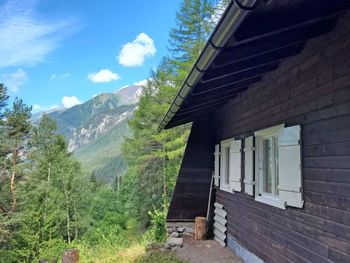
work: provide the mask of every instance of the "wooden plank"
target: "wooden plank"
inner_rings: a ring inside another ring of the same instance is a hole
[[[302,152],[304,157],[309,157],[330,156],[341,156],[350,155],[350,138],[348,142],[331,143],[327,143],[316,145],[311,145],[302,147]]]
[[[350,211],[350,197],[344,196],[340,196],[329,194],[313,192],[305,191],[304,189],[304,197],[305,201],[314,203],[339,209],[345,210],[346,211]]]
[[[331,182],[338,183],[336,182],[350,184],[350,170],[348,169],[323,168],[305,168],[304,166],[303,171],[303,178],[307,180],[314,181],[322,181]]]
[[[323,181],[317,181],[305,180],[304,179],[303,184],[305,191],[312,192],[320,193],[331,194],[335,196],[339,196],[350,197],[350,184],[344,183],[331,182]]]

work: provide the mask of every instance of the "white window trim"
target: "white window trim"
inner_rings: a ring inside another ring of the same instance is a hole
[[[231,142],[235,139],[231,138],[233,139],[228,139],[220,142],[220,190],[228,192],[233,193],[230,186],[230,168],[228,170],[228,174],[224,174],[224,171],[226,171],[225,166],[228,165],[230,166],[230,158],[224,159],[225,154],[224,153],[225,148],[229,148],[229,152],[230,152]],[[226,182],[226,177],[228,177],[228,185]]]
[[[281,201],[279,197],[268,193],[266,193],[262,190],[263,188],[262,181],[263,183],[263,176],[261,166],[262,145],[261,147],[262,140],[273,137],[277,138],[284,128],[284,124],[279,125],[275,126],[269,128],[257,131],[254,134],[256,138],[256,150],[255,154],[256,170],[255,175],[256,173],[256,191],[255,200],[266,204],[280,208],[285,209],[285,205],[283,201]],[[274,175],[273,178],[274,181]]]

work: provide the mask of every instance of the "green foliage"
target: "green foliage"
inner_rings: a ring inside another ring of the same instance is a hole
[[[186,263],[186,261],[184,261],[178,258],[175,253],[155,251],[153,251],[136,259],[135,263],[156,263],[154,262],[161,263]]]
[[[165,223],[169,201],[173,192],[189,132],[190,125],[185,125],[158,133],[157,128],[202,48],[215,23],[212,21],[217,1],[203,0],[184,0],[176,19],[176,25],[170,33],[170,46],[171,56],[165,58],[156,70],[152,72],[148,82],[144,89],[137,109],[128,124],[124,120],[118,129],[113,129],[104,136],[87,146],[82,148],[73,156],[68,150],[68,145],[64,138],[70,131],[69,127],[85,127],[96,124],[106,110],[117,114],[134,109],[136,105],[122,105],[112,95],[104,94],[89,102],[61,115],[57,112],[49,115],[58,120],[58,124],[45,114],[34,128],[29,121],[31,108],[24,104],[22,100],[16,98],[11,108],[6,108],[8,99],[6,87],[0,84],[0,261],[5,263],[16,262],[36,262],[41,259],[59,259],[63,249],[79,248],[82,262],[163,262],[183,262],[172,254],[153,252],[140,257],[144,252],[144,245],[151,242],[163,242],[166,236]],[[87,174],[76,157],[87,167]],[[122,138],[121,134],[128,134],[126,138]],[[120,150],[120,144],[123,139],[124,142]],[[60,122],[64,122],[63,128]]]
[[[156,70],[151,73],[151,77],[143,91],[138,107],[133,117],[129,122],[133,137],[126,138],[122,146],[123,157],[127,165],[128,169],[122,181],[121,188],[121,201],[127,212],[132,216],[138,218],[143,226],[148,226],[150,219],[148,212],[154,209],[162,210],[163,203],[168,204],[175,186],[177,176],[189,133],[189,124],[167,130],[158,133],[157,129],[159,124],[172,102],[194,62],[197,58],[215,24],[211,19],[218,1],[200,0],[184,0],[176,18],[176,26],[170,31],[170,46],[171,56],[164,59]]]
[[[150,226],[144,235],[144,240],[145,238],[146,243],[161,243],[165,241],[166,237],[166,223],[167,208],[165,207],[161,210],[156,209],[153,211],[149,211],[150,221]]]

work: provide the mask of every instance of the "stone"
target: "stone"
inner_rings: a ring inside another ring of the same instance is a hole
[[[172,246],[166,243],[165,245],[164,243],[164,249],[171,249],[172,247]]]
[[[179,251],[180,249],[180,247],[178,246],[174,246],[173,248],[172,246],[172,251],[175,252]]]
[[[184,232],[189,234],[193,234],[194,233],[194,229],[190,227],[186,227],[188,228],[185,228]]]
[[[167,230],[168,235],[169,234],[173,232],[176,232],[176,228],[174,227],[168,227]]]
[[[174,237],[175,238],[180,237],[180,234],[178,232],[174,232],[170,234],[170,237]]]
[[[166,243],[170,245],[171,246],[180,246],[180,248],[183,244],[183,238],[181,238],[169,237]]]
[[[186,228],[184,227],[178,227],[177,230],[179,233],[183,233],[184,232]]]

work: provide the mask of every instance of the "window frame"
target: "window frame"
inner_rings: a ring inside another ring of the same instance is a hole
[[[230,170],[231,166],[230,161],[230,157],[231,143],[234,139],[232,138],[230,139],[224,140],[220,142],[220,190],[221,190],[232,193],[233,192],[230,185]],[[228,148],[228,156],[226,157],[225,158],[226,148]],[[228,183],[226,183],[226,179],[228,179]],[[228,169],[225,167],[228,166]],[[227,170],[227,175],[226,173]]]
[[[256,187],[255,200],[264,203],[280,208],[285,209],[285,205],[278,195],[275,194],[275,189],[279,187],[276,184],[276,177],[278,177],[278,168],[279,164],[275,157],[276,152],[278,152],[278,138],[280,134],[284,128],[284,124],[280,125],[274,126],[269,128],[257,131],[254,133],[256,142],[255,160],[256,176]],[[271,193],[264,192],[264,167],[263,163],[264,157],[264,145],[263,147],[264,140],[268,140],[272,139],[272,151],[271,156],[274,161],[272,172],[272,186]]]

